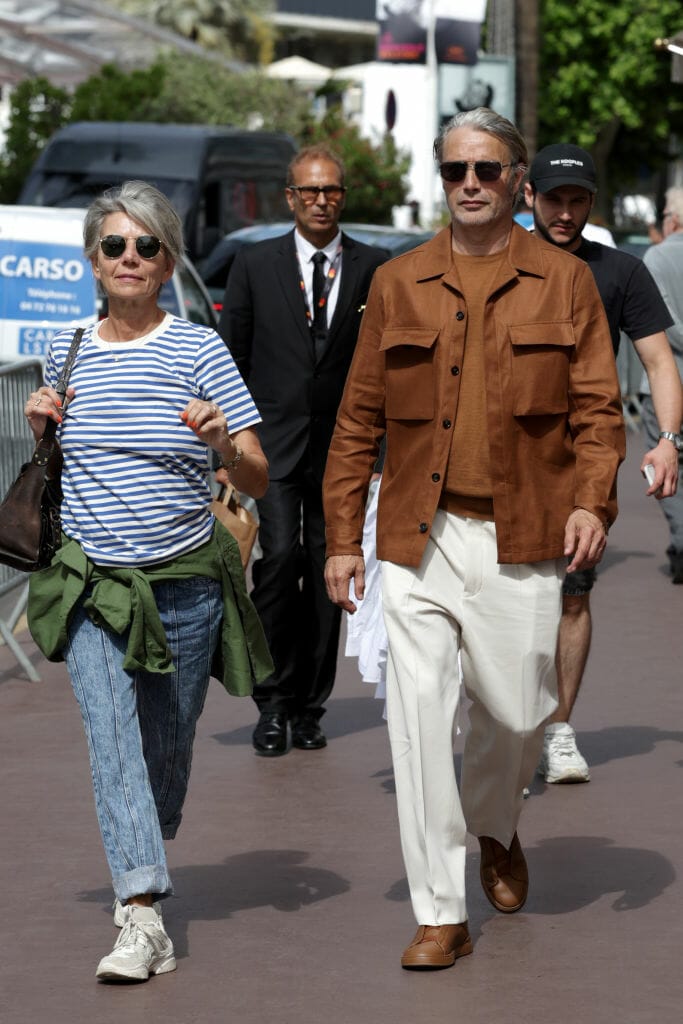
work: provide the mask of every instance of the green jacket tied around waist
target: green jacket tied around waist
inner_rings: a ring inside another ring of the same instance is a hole
[[[203,576],[220,581],[223,599],[223,619],[220,641],[214,654],[211,674],[221,680],[228,692],[240,696],[251,694],[253,687],[271,674],[273,667],[260,620],[248,595],[237,544],[227,531],[217,523],[211,540],[194,550],[165,563],[142,568],[98,566],[91,562],[79,544],[64,535],[62,545],[49,567],[33,574],[29,584],[28,622],[34,641],[49,661],[62,661],[71,614],[85,592],[90,591],[83,605],[94,624],[119,635],[129,632],[123,667],[128,671],[142,670],[153,673],[170,673],[174,667],[153,593],[154,583],[175,579]]]

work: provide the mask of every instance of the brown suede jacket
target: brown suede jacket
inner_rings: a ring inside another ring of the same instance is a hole
[[[575,506],[589,510],[609,527],[617,515],[616,476],[626,450],[620,391],[608,325],[589,266],[513,224],[507,259],[489,293],[484,344],[487,387],[487,413],[495,523],[500,563],[533,562],[562,556],[566,520]],[[420,565],[439,500],[457,409],[467,318],[449,227],[428,242],[380,267],[375,273],[327,461],[324,486],[328,555],[360,554],[367,489],[381,440],[386,431],[387,448],[378,507],[377,554],[380,559],[413,566]]]

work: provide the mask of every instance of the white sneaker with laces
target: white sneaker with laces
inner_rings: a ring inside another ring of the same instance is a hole
[[[147,980],[151,974],[163,974],[177,969],[172,942],[164,930],[163,923],[153,908],[132,905],[125,908],[126,913],[124,922],[112,952],[100,961],[96,974],[97,978],[103,980]]]
[[[117,928],[121,928],[124,926],[128,909],[128,905],[124,905],[117,899],[115,899],[113,905],[113,915],[114,924]],[[161,902],[154,902],[153,907],[159,918],[163,922],[161,906]]]
[[[577,748],[575,730],[567,723],[551,723],[545,727],[543,748],[538,768],[538,774],[544,777],[547,784],[590,782],[590,771],[586,761]]]

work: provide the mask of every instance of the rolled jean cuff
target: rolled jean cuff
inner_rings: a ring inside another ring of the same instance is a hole
[[[158,864],[141,867],[124,873],[113,878],[113,886],[115,895],[119,901],[124,902],[135,895],[150,894],[157,900],[173,895],[173,888],[170,877],[165,865]]]

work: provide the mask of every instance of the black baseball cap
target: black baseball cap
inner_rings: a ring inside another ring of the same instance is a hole
[[[547,146],[538,152],[532,161],[529,173],[529,181],[536,190],[544,194],[555,188],[565,185],[573,185],[585,188],[593,193],[597,192],[597,187],[595,165],[589,153],[577,145],[559,143]]]

